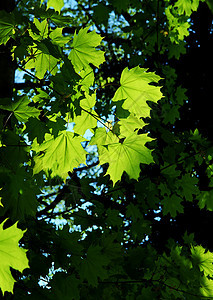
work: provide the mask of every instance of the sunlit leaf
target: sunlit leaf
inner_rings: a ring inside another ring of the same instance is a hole
[[[14,15],[12,14],[10,14],[3,10],[1,10],[0,13],[0,44],[6,44],[10,37],[14,35],[15,31],[15,24]]]
[[[19,122],[26,122],[30,117],[37,118],[39,117],[40,111],[34,107],[28,105],[31,103],[26,95],[21,97],[19,97],[21,98],[17,101],[8,106],[0,106],[1,109],[7,110],[12,112]]]
[[[2,229],[5,221],[0,224],[0,287],[4,296],[5,291],[13,292],[13,288],[15,281],[11,273],[10,267],[21,272],[25,269],[29,267],[25,249],[19,247],[19,240],[22,238],[25,231],[17,228],[17,223],[5,229]]]
[[[140,172],[140,163],[149,164],[154,161],[152,157],[151,152],[145,145],[148,142],[153,140],[145,134],[139,135],[133,133],[123,140],[119,140],[114,134],[111,140],[111,143],[109,138],[103,138],[102,145],[100,143],[101,135],[98,142],[98,136],[95,136],[91,143],[97,142],[98,146],[100,164],[109,163],[109,166],[107,172],[110,176],[114,184],[121,179],[121,177],[124,171],[128,174],[130,178],[138,179]],[[109,136],[112,134],[111,131]],[[105,145],[105,147],[102,146]]]
[[[76,136],[71,132],[65,131],[61,131],[56,138],[48,133],[45,137],[45,141],[40,145],[35,142],[32,149],[39,154],[35,157],[36,162],[34,170],[34,173],[37,173],[43,170],[47,172],[50,170],[52,171],[52,177],[57,175],[65,179],[68,175],[68,171],[72,171],[74,167],[78,167],[81,164],[86,164],[86,152],[83,148],[81,144],[84,140],[81,136]],[[42,153],[39,155],[40,151]]]
[[[191,254],[193,262],[193,263],[199,267],[200,271],[203,271],[206,276],[208,275],[212,276],[213,272],[213,253],[209,252],[211,251],[207,251],[201,246],[196,246],[191,248]]]
[[[97,67],[99,67],[99,65],[105,61],[104,55],[104,51],[98,50],[95,47],[99,46],[102,39],[103,38],[94,31],[88,33],[89,26],[85,28],[80,30],[78,34],[75,33],[73,41],[71,45],[72,49],[69,55],[69,59],[71,59],[77,73],[83,69],[87,69],[88,68],[90,63]]]
[[[121,85],[116,92],[112,100],[115,102],[121,100],[125,100],[122,107],[127,110],[133,113],[138,117],[149,117],[151,109],[147,103],[148,100],[156,103],[158,101],[162,98],[162,94],[159,87],[149,84],[152,83],[157,83],[161,78],[154,73],[148,73],[147,70],[139,67],[135,67],[135,68],[128,70],[128,68],[124,69],[121,75],[120,83]]]

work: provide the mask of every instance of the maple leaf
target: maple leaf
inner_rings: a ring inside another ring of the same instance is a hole
[[[116,142],[105,144],[107,147],[106,151],[99,153],[99,159],[101,164],[110,163],[106,174],[109,174],[114,184],[121,179],[121,177],[124,171],[128,174],[130,178],[138,179],[140,171],[140,163],[149,164],[154,161],[151,154],[151,150],[145,147],[146,142],[153,140],[145,134],[139,135],[134,133],[130,135],[122,142],[117,138]]]
[[[85,69],[82,69],[79,74],[80,75],[82,79],[80,81],[80,85],[82,86],[81,89],[87,92],[89,92],[89,88],[93,85],[94,79],[94,73],[90,66]]]
[[[84,134],[87,129],[89,129],[93,132],[92,128],[96,127],[97,123],[97,119],[99,119],[98,115],[97,114],[93,109],[94,106],[96,102],[96,96],[94,93],[91,97],[90,95],[86,93],[85,96],[85,98],[80,101],[80,106],[83,110],[81,113],[81,115],[75,117],[73,120],[75,123],[74,131],[77,133],[81,135],[85,135]]]
[[[28,134],[28,138],[32,141],[35,139],[37,139],[37,141],[40,145],[43,142],[45,134],[48,133],[50,133],[49,129],[46,124],[45,122],[40,122],[42,121],[35,119],[37,118],[29,118],[25,125],[26,125],[26,129],[25,129],[24,133]]]
[[[86,140],[79,136],[74,136],[73,132],[69,132],[64,130],[60,132],[56,138],[49,134],[45,134],[45,141],[41,145],[37,145],[36,140],[33,144],[32,149],[38,153],[42,151],[44,153],[35,157],[35,162],[34,173],[38,173],[42,170],[46,171],[51,170],[52,172],[52,176],[59,176],[66,180],[68,170],[71,171],[76,167],[82,164],[86,163],[86,152],[80,143]]]
[[[36,76],[40,79],[44,78],[43,77],[47,70],[48,71],[54,75],[57,71],[57,65],[58,59],[54,57],[48,53],[45,53],[37,49],[37,47],[35,47],[36,54],[34,58],[29,60],[26,64],[25,67],[25,69],[30,69],[35,68],[36,70]]]
[[[200,293],[205,297],[207,297],[207,300],[210,296],[212,299],[213,295],[213,280],[206,278],[208,277],[202,276],[200,279],[200,285],[201,285],[200,289]]]
[[[194,264],[197,265],[198,265],[199,269],[204,272],[204,275],[208,276],[208,275],[212,276],[213,274],[213,253],[212,253],[209,251],[205,252],[207,251],[201,246],[194,246],[196,247],[191,247],[191,256]]]
[[[139,208],[132,203],[130,203],[127,207],[127,215],[126,213],[127,217],[133,218],[132,219],[132,220],[136,220],[141,218],[144,216],[142,216],[140,211]]]
[[[63,47],[64,45],[70,41],[70,37],[66,36],[65,38],[62,33],[63,28],[57,28],[55,29],[50,33],[49,37],[52,39],[52,43],[58,45],[58,46]]]
[[[196,11],[198,7],[199,3],[199,0],[179,0],[175,3],[175,7],[178,9],[178,13],[181,14],[185,14],[186,16],[190,16],[192,12],[192,11]]]
[[[193,201],[193,196],[191,195],[195,194],[195,196],[198,192],[198,186],[197,188],[198,179],[195,177],[191,177],[190,174],[186,174],[181,178],[180,183],[180,187],[182,191],[182,193],[181,193],[185,198],[188,201]]]
[[[38,118],[40,111],[34,107],[29,106],[29,103],[31,103],[26,95],[22,96],[21,96],[19,100],[15,102],[8,106],[2,106],[1,104],[0,108],[6,110],[13,112],[13,113],[17,120],[21,122],[25,122],[31,117]]]
[[[189,31],[188,30],[190,26],[191,25],[187,22],[182,22],[182,24],[181,22],[177,28],[178,32],[178,38],[181,40],[183,40],[185,36],[188,36],[189,35]]]
[[[165,13],[167,17],[169,25],[169,36],[172,43],[174,43],[173,42],[177,44],[184,39],[184,37],[189,35],[189,31],[188,30],[190,26],[189,22],[186,20],[184,20],[182,16],[177,15],[177,14],[173,7],[171,5],[166,8]]]
[[[14,35],[15,31],[15,19],[13,14],[10,14],[3,10],[1,10],[0,13],[0,44],[6,44],[8,40],[9,40],[12,35]]]
[[[175,57],[178,61],[181,55],[186,53],[185,42],[180,40],[178,44],[174,43],[171,43],[170,47],[168,49],[168,55],[169,59],[173,57]]]
[[[56,273],[53,278],[52,285],[52,289],[51,298],[57,300],[62,300],[60,299],[67,300],[76,300],[80,299],[79,294],[79,288],[80,280],[78,279],[73,275],[71,275],[67,276],[67,274],[61,273]]]
[[[86,259],[83,260],[81,266],[80,270],[80,274],[82,278],[87,280],[89,284],[93,286],[97,286],[98,282],[98,278],[105,279],[107,276],[107,271],[104,267],[108,265],[110,261],[110,259],[105,255],[101,253],[101,247],[99,246],[93,246],[91,245],[88,250]]]
[[[64,0],[48,0],[47,5],[47,9],[51,7],[53,7],[55,11],[58,11],[60,13],[61,10],[64,5]]]
[[[147,101],[151,101],[156,102],[162,98],[162,93],[160,92],[160,88],[149,84],[152,83],[157,83],[161,78],[157,75],[155,73],[147,72],[147,69],[136,67],[132,69],[125,68],[121,75],[120,83],[121,85],[116,92],[112,100],[112,101],[117,102],[115,101],[125,100],[122,106],[124,108],[135,114],[138,118],[143,117],[149,117],[151,108],[148,106]]]
[[[94,31],[88,33],[89,26],[85,28],[80,30],[77,36],[76,32],[74,35],[73,41],[71,45],[72,49],[68,57],[72,62],[74,66],[77,73],[83,69],[88,69],[90,63],[97,67],[99,67],[99,65],[105,61],[104,54],[104,52],[100,50],[95,49],[95,47],[99,46],[100,43],[102,39],[103,38]]]
[[[38,33],[33,31],[29,28],[29,34],[33,39],[35,42],[31,48],[30,46],[30,51],[32,55],[25,65],[25,69],[30,69],[35,68],[36,72],[36,76],[41,79],[43,78],[47,70],[52,74],[55,75],[57,71],[57,65],[58,59],[60,56],[58,48],[52,43],[48,40],[47,41],[48,33],[48,24],[46,19],[40,23],[38,19],[34,18],[34,24],[38,31]],[[54,43],[54,39],[58,33],[58,30],[57,32],[53,31],[50,35],[52,34],[51,38],[53,38]]]
[[[180,109],[179,105],[170,105],[169,103],[165,103],[163,107],[162,112],[164,118],[163,122],[165,123],[163,124],[169,124],[167,123],[174,124],[175,120],[179,118],[180,114],[179,113],[179,107]]]
[[[122,1],[118,0],[114,0],[113,3],[113,4],[119,13],[123,12],[121,11],[126,11],[126,9],[127,9],[130,2],[129,0],[124,0]]]
[[[183,105],[184,101],[188,99],[186,95],[185,94],[187,90],[186,89],[181,87],[182,86],[178,86],[175,94],[177,101],[177,102],[179,105]]]
[[[118,123],[120,131],[120,135],[121,137],[126,136],[133,133],[135,131],[144,127],[145,124],[143,120],[137,117],[133,114],[131,114],[126,118],[120,118]]]
[[[111,131],[107,133],[105,128],[97,128],[95,132],[95,135],[91,138],[90,145],[97,145],[98,149],[99,156],[100,156],[104,155],[102,154],[108,151],[107,150],[106,145],[114,143],[118,143],[119,141],[118,137],[114,134]]]
[[[38,194],[40,190],[34,185],[30,175],[24,171],[24,168],[19,168],[7,178],[5,186],[2,191],[2,197],[4,206],[3,211],[6,214],[10,213],[10,218],[15,221],[18,220],[24,220],[27,216],[32,215],[30,216],[35,216],[37,207],[36,194]]]
[[[37,28],[37,32],[32,31],[34,30],[29,29],[28,31],[30,36],[35,40],[41,40],[47,38],[48,34],[48,24],[47,19],[46,19],[41,22],[36,18],[34,18],[33,22],[36,28]]]
[[[170,197],[165,197],[161,202],[163,206],[163,215],[165,215],[169,213],[172,217],[176,217],[177,213],[177,212],[182,213],[183,213],[183,206],[181,204],[182,199],[176,195],[174,194]]]
[[[18,242],[22,238],[25,231],[17,228],[17,223],[8,228],[4,229],[3,230],[3,226],[6,220],[0,224],[0,287],[2,291],[3,295],[7,291],[13,293],[13,288],[15,281],[11,273],[10,269],[11,267],[16,270],[23,272],[24,269],[29,268],[28,261],[26,254],[26,250],[19,247]]]
[[[198,198],[199,202],[198,202],[200,209],[203,209],[206,205],[207,210],[212,211],[213,211],[213,189],[209,190],[211,191],[201,191],[199,195],[198,194]]]

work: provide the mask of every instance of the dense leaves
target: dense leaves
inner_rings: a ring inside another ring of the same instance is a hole
[[[213,227],[212,177],[213,173],[212,119],[209,100],[212,88],[212,1],[197,0],[155,1],[93,1],[33,0],[11,1],[0,3],[0,224],[0,287],[3,299],[191,299],[213,299],[213,241],[208,229]]]

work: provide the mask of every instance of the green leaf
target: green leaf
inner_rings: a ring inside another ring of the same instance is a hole
[[[165,103],[163,106],[163,109],[162,109],[164,120],[163,119],[164,124],[169,124],[167,123],[174,124],[176,120],[177,119],[178,119],[180,115],[179,112],[179,107],[180,109],[179,105],[175,104],[177,105],[170,105],[169,103]]]
[[[114,1],[110,1],[116,9],[118,12],[119,13],[123,12],[121,11],[126,11],[128,8],[128,6],[130,2],[130,0],[122,0],[124,1],[116,0],[112,0]]]
[[[79,286],[80,280],[79,280],[73,275],[71,275],[67,276],[66,274],[62,273],[56,273],[53,278],[52,285],[53,288],[52,289],[51,297],[48,299],[62,300],[60,299],[69,300],[76,300],[80,299],[79,294]]]
[[[182,24],[181,22],[177,28],[178,32],[178,36],[179,40],[183,40],[185,36],[188,36],[189,35],[189,31],[188,30],[190,26],[191,25],[187,22],[183,22]]]
[[[172,43],[180,44],[179,43],[179,42],[184,40],[184,37],[189,35],[189,31],[188,30],[190,26],[190,24],[187,19],[187,17],[185,17],[178,15],[176,10],[170,4],[170,6],[166,8],[165,13],[167,17],[168,21],[169,29],[169,36]]]
[[[202,209],[206,206],[207,210],[212,211],[213,211],[213,189],[209,190],[211,191],[201,191],[198,197],[199,202],[198,203],[198,204],[201,210]]]
[[[206,0],[206,2],[208,6],[212,13],[213,13],[213,4],[211,0]]]
[[[61,58],[61,54],[59,46],[52,43],[53,42],[47,39],[43,39],[42,41],[36,42],[35,43],[37,46],[37,51],[39,50],[44,54],[46,54],[54,57],[55,58],[59,59]]]
[[[179,41],[179,43],[178,44],[174,43],[171,44],[168,50],[169,51],[168,56],[168,57],[170,60],[173,56],[174,57],[179,60],[181,55],[186,54],[186,47],[185,49],[186,43],[183,41]]]
[[[213,272],[213,253],[212,253],[209,251],[206,252],[205,248],[204,248],[201,246],[194,246],[196,247],[191,247],[191,255],[193,263],[193,264],[198,266],[201,272],[202,271],[203,271],[205,276],[209,276],[208,275],[212,276]]]
[[[24,269],[29,268],[28,261],[26,254],[26,250],[19,247],[19,240],[22,238],[25,231],[23,231],[17,228],[17,223],[5,229],[2,229],[5,221],[0,224],[0,287],[4,296],[5,291],[13,293],[13,288],[15,281],[11,273],[10,268],[23,272]]]
[[[96,145],[98,146],[98,150],[99,156],[103,155],[103,153],[107,152],[107,149],[105,145],[111,144],[112,143],[116,143],[119,141],[116,135],[111,132],[109,132],[107,133],[105,128],[97,128],[94,135],[91,140],[90,143],[90,145]]]
[[[55,29],[51,32],[49,36],[51,39],[53,44],[55,44],[61,47],[65,46],[64,45],[70,41],[70,37],[66,36],[65,38],[62,34],[62,32],[63,28],[57,28]]]
[[[87,92],[87,93],[89,92],[89,88],[93,85],[94,81],[94,73],[90,66],[85,69],[82,69],[79,74],[80,75],[82,79],[80,81],[80,85],[82,86],[82,90]]]
[[[120,118],[117,124],[118,124],[120,131],[120,137],[125,137],[133,133],[139,129],[141,129],[143,128],[145,124],[143,120],[142,119],[137,117],[133,114],[131,114],[126,118]]]
[[[47,19],[46,19],[41,22],[36,18],[35,17],[33,22],[34,26],[34,29],[32,25],[32,29],[29,29],[29,35],[35,40],[39,41],[44,39],[48,37],[48,24]]]
[[[26,173],[24,168],[19,168],[13,172],[7,180],[5,186],[2,190],[2,198],[4,206],[3,211],[7,215],[9,212],[10,218],[14,221],[21,220],[25,220],[27,216],[36,216],[36,211],[38,204],[36,196],[40,191],[34,183],[30,175],[31,174]]]
[[[182,199],[176,195],[174,194],[170,197],[165,197],[161,202],[163,206],[163,215],[165,215],[169,213],[172,217],[176,217],[177,213],[183,213],[183,206],[181,205]]]
[[[200,279],[200,286],[201,284],[200,291],[201,295],[208,298],[209,297],[213,298],[213,280],[206,278],[208,277],[202,276]]]
[[[81,266],[80,270],[80,274],[81,278],[87,280],[89,284],[93,286],[97,286],[99,277],[102,280],[106,278],[107,278],[107,271],[105,268],[109,263],[109,258],[105,255],[101,253],[101,247],[97,246],[93,246],[91,245],[88,250],[87,253],[86,259],[83,260]]]
[[[132,220],[136,220],[142,218],[142,215],[138,207],[136,206],[132,203],[130,203],[127,207],[127,211],[126,216],[131,218]]]
[[[93,17],[95,21],[99,23],[103,23],[106,26],[108,22],[108,18],[109,14],[111,11],[109,7],[109,6],[106,5],[102,3],[98,3],[98,5],[94,7],[94,12]]]
[[[50,133],[49,129],[45,123],[35,118],[30,117],[26,123],[26,128],[24,132],[24,133],[28,134],[28,138],[32,141],[35,139],[37,139],[37,141],[40,145],[44,140],[44,138],[46,133]]]
[[[51,7],[53,7],[55,11],[58,11],[60,13],[61,10],[64,5],[64,0],[48,0],[47,5],[47,9]]]
[[[83,148],[81,144],[84,140],[81,136],[76,136],[71,132],[65,131],[61,131],[55,139],[51,134],[46,134],[44,142],[40,146],[35,142],[33,143],[32,150],[36,151],[38,154],[35,158],[35,163],[34,172],[35,174],[43,170],[48,173],[48,169],[52,171],[52,176],[59,176],[66,180],[68,171],[72,171],[74,167],[78,167],[81,164],[86,164],[86,152]],[[43,153],[39,155],[39,152]]]
[[[27,122],[27,121],[30,117],[37,118],[39,117],[40,111],[34,107],[28,105],[31,103],[27,96],[25,95],[20,97],[19,96],[19,100],[15,102],[14,102],[9,106],[2,106],[1,104],[0,108],[6,110],[13,112],[18,121],[23,122]]]
[[[95,47],[99,46],[102,39],[103,38],[94,31],[88,33],[89,26],[85,28],[80,30],[78,34],[75,33],[74,36],[73,41],[71,45],[72,49],[68,57],[71,61],[74,66],[77,73],[83,69],[88,69],[90,63],[97,67],[99,67],[99,65],[105,61],[104,54],[104,52],[100,50],[95,49]]]
[[[121,85],[116,92],[112,100],[112,101],[117,102],[115,101],[125,100],[122,106],[125,109],[135,114],[138,118],[143,117],[149,117],[151,108],[148,106],[147,101],[152,101],[156,103],[158,101],[162,98],[162,93],[160,92],[160,88],[149,84],[152,83],[157,83],[161,78],[157,75],[155,73],[147,72],[147,69],[136,67],[128,71],[128,67],[124,69],[121,75],[120,83]]]
[[[145,145],[148,142],[152,140],[147,134],[138,135],[134,133],[125,138],[123,142],[116,137],[112,137],[112,142],[107,143],[107,138],[104,137],[102,147],[103,145],[107,146],[105,150],[98,145],[100,164],[110,163],[106,174],[109,174],[114,184],[121,179],[121,177],[124,171],[128,174],[130,178],[138,179],[140,172],[140,163],[149,164],[154,161],[152,157],[151,152]],[[100,145],[99,140],[98,143]]]
[[[187,201],[193,201],[193,193],[195,196],[198,192],[199,191],[197,186],[198,182],[198,179],[195,177],[190,176],[190,174],[185,174],[181,179],[180,183],[180,187],[182,191],[181,194],[182,195],[184,196]]]
[[[96,127],[97,123],[97,121],[99,118],[97,114],[93,109],[94,106],[96,102],[96,95],[94,94],[91,96],[86,93],[85,95],[86,97],[80,101],[80,106],[83,110],[81,113],[81,115],[77,116],[73,119],[73,123],[74,121],[76,125],[75,124],[74,130],[75,132],[81,135],[84,135],[85,131],[89,129],[93,132],[93,130],[92,128]]]
[[[6,44],[9,39],[15,34],[15,26],[14,15],[11,13],[7,13],[6,11],[2,10],[0,12],[0,45],[2,44]]]
[[[25,69],[31,69],[35,68],[36,76],[40,79],[42,79],[47,70],[48,71],[54,75],[57,71],[58,70],[57,65],[58,60],[60,57],[60,52],[57,46],[53,44],[47,39],[48,37],[48,32],[49,32],[47,19],[41,22],[40,23],[38,19],[34,18],[35,29],[34,31],[30,30],[29,31],[29,35],[36,41],[30,49],[33,55],[32,54],[33,57],[27,61],[25,65]]]
[[[174,7],[177,8],[179,14],[185,14],[186,16],[190,16],[192,12],[192,11],[196,11],[198,7],[199,3],[199,0],[179,0],[175,3]]]
[[[119,229],[122,225],[122,220],[120,216],[120,212],[118,210],[112,209],[108,208],[110,209],[107,209],[106,214],[107,218],[106,216],[106,222],[108,226],[119,227]]]
[[[22,141],[24,140],[20,138],[19,135],[14,132],[14,131],[7,130],[3,132],[2,137],[2,142],[4,146],[0,148],[0,152],[1,166],[4,165],[14,173],[19,167],[20,169],[20,164],[22,164],[27,161],[28,161],[27,152],[27,146],[25,142]]]
[[[178,86],[176,91],[175,95],[177,99],[177,103],[180,105],[183,105],[184,103],[188,98],[185,94],[187,90],[186,89],[181,87],[182,86]]]
[[[26,63],[25,68],[26,69],[31,69],[35,68],[36,74],[36,76],[40,79],[42,79],[47,71],[54,75],[57,71],[58,70],[57,65],[58,59],[49,54],[44,53],[36,48],[34,48],[36,53],[35,56],[35,58],[31,59]]]

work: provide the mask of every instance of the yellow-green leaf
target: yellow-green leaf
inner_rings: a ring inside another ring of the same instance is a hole
[[[204,272],[205,277],[206,276],[210,275],[211,277],[213,274],[213,253],[212,253],[209,251],[206,252],[205,248],[204,248],[201,246],[196,246],[191,248],[191,253],[192,259],[195,265],[198,265],[199,269]]]
[[[124,171],[128,174],[130,178],[138,179],[140,172],[140,163],[148,164],[153,162],[151,151],[144,145],[148,142],[152,140],[147,134],[137,135],[135,132],[123,140],[119,140],[117,136],[111,132],[104,134],[104,130],[101,129],[97,130],[95,135],[92,139],[90,144],[97,144],[98,148],[100,164],[108,163],[109,165],[108,169],[106,174],[109,174],[114,184],[121,179],[121,177]]]
[[[88,129],[92,130],[97,124],[97,120],[99,119],[97,114],[93,109],[94,106],[96,101],[96,95],[94,94],[91,96],[86,93],[85,95],[86,97],[80,101],[80,106],[83,110],[82,109],[81,115],[75,117],[73,121],[75,124],[74,131],[79,134],[82,135],[84,135],[85,131]]]
[[[64,0],[48,0],[47,5],[47,9],[51,7],[53,7],[55,11],[58,11],[60,13],[61,10],[64,5]]]
[[[128,71],[128,67],[124,69],[121,75],[120,83],[121,85],[116,92],[112,100],[115,101],[125,100],[122,106],[124,109],[128,110],[133,113],[138,117],[150,117],[150,108],[147,103],[148,100],[156,103],[156,102],[162,98],[162,94],[159,87],[149,84],[152,83],[157,83],[161,78],[157,75],[155,73],[147,72],[147,69],[136,67]]]
[[[10,267],[21,272],[26,268],[29,268],[28,261],[26,254],[26,250],[19,247],[19,240],[22,238],[25,231],[17,228],[17,223],[8,228],[4,229],[3,228],[5,221],[0,224],[0,287],[4,296],[5,291],[9,292],[13,292],[13,288],[15,281],[11,273]]]
[[[50,170],[52,171],[52,176],[59,176],[66,180],[68,171],[72,171],[74,167],[78,167],[81,164],[86,164],[86,156],[87,152],[83,148],[81,144],[85,139],[79,136],[74,136],[74,133],[66,131],[61,131],[56,138],[49,134],[45,134],[45,141],[40,145],[35,141],[33,145],[32,150],[36,151],[38,155],[35,158],[35,162],[34,173],[37,173],[43,170],[47,172]]]
[[[6,110],[13,112],[18,121],[22,122],[26,122],[30,117],[33,117],[38,118],[40,111],[34,107],[29,106],[30,102],[27,96],[25,95],[21,97],[19,97],[21,98],[17,101],[8,106],[2,106],[1,104],[0,108]]]
[[[95,47],[99,46],[102,39],[103,38],[94,31],[88,33],[89,26],[85,28],[80,30],[78,34],[75,33],[74,36],[72,45],[72,49],[68,57],[71,61],[75,68],[76,72],[78,72],[82,70],[83,69],[88,69],[90,63],[97,67],[99,67],[99,65],[105,61],[104,55],[104,51],[98,50]]]
[[[14,35],[15,31],[15,26],[14,15],[10,13],[4,12],[6,11],[1,10],[0,13],[0,45],[2,44],[6,44],[10,37]]]

